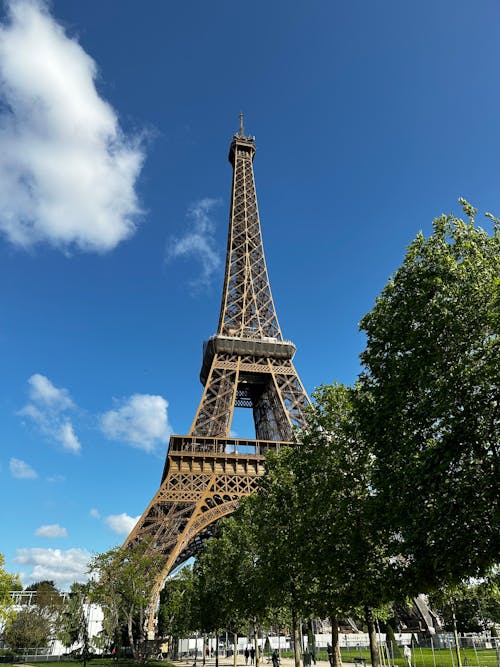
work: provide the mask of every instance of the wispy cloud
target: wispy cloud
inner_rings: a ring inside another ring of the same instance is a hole
[[[100,513],[96,508],[92,508],[89,513],[89,514],[92,518],[99,519],[101,518],[101,514]]]
[[[50,476],[46,478],[46,481],[50,483],[64,483],[66,480],[65,476],[59,474],[55,474]]]
[[[117,515],[110,515],[105,517],[104,521],[107,526],[116,533],[123,535],[128,535],[134,527],[141,515],[134,517],[136,518],[130,516],[125,513]]]
[[[140,210],[135,187],[144,159],[144,152],[138,137],[126,137],[119,124],[116,112],[98,93],[95,86],[98,69],[95,62],[49,13],[47,3],[42,0],[7,0],[8,18],[0,27],[0,230],[12,244],[26,248],[42,241],[66,250],[74,248],[85,251],[107,252],[135,232]]]
[[[12,477],[19,479],[33,479],[38,477],[37,472],[26,462],[16,458],[11,458],[9,462],[9,469]]]
[[[55,387],[45,375],[35,374],[28,379],[30,402],[20,410],[18,414],[33,421],[42,432],[62,444],[63,448],[71,452],[76,453],[80,451],[81,445],[74,431],[72,423],[67,413],[76,407],[67,389]]]
[[[188,224],[186,233],[182,237],[171,239],[167,249],[166,258],[167,262],[179,258],[198,260],[201,266],[201,274],[190,280],[190,285],[195,288],[209,285],[214,274],[221,265],[221,257],[217,250],[217,245],[215,241],[215,225],[211,216],[212,210],[221,203],[219,199],[205,198],[193,203],[187,211]]]
[[[24,585],[37,581],[46,580],[53,580],[58,588],[65,590],[74,582],[85,582],[89,578],[87,572],[89,562],[92,554],[84,550],[76,548],[65,550],[37,548],[22,548],[17,550],[17,556],[14,560],[21,565],[28,567],[30,571],[21,573],[21,578]]]
[[[108,438],[129,443],[134,446],[149,452],[154,451],[161,443],[167,443],[172,431],[167,414],[168,402],[162,397],[157,395],[135,394],[119,402],[117,408],[107,412],[101,416],[101,427],[104,433]]]
[[[50,538],[56,538],[67,537],[67,529],[57,524],[53,524],[51,525],[42,525],[35,531],[35,535],[39,537]]]

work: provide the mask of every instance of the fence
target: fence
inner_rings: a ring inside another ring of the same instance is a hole
[[[435,635],[424,640],[413,636],[411,642],[404,647],[398,643],[394,645],[383,640],[379,642],[379,655],[382,667],[459,667],[459,663],[462,667],[500,667],[500,640],[494,637],[478,636],[459,637],[459,650],[457,651],[453,634],[444,633]],[[343,661],[357,664],[371,661],[368,645],[359,645],[341,648],[342,657]],[[458,661],[458,652],[460,656],[460,663]]]

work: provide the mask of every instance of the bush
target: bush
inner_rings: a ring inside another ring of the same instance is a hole
[[[22,610],[12,618],[9,621],[4,632],[4,641],[12,650],[17,651],[24,648],[40,648],[46,646],[50,637],[51,629],[49,620],[43,616],[37,608],[28,608]]]

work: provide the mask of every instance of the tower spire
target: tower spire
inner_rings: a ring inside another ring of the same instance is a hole
[[[240,112],[239,116],[240,122],[239,132],[239,136],[242,137],[244,136],[244,132],[243,119],[244,117],[243,112]]]
[[[271,292],[264,253],[253,168],[253,161],[256,150],[254,138],[243,135],[243,119],[240,113],[240,133],[234,136],[231,142],[229,153],[229,160],[233,167],[233,173],[225,277],[218,328],[218,334],[256,339],[261,338],[274,338],[281,341],[282,337]]]

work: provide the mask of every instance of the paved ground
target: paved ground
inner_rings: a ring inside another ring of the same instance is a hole
[[[220,656],[219,659],[219,667],[234,667],[233,657],[228,658]],[[280,667],[293,667],[295,663],[293,658],[281,658]],[[194,663],[194,658],[190,658],[185,660],[173,663],[182,667],[191,667]],[[272,667],[272,662],[267,663],[267,658],[264,657],[259,663],[259,667]],[[245,660],[243,656],[238,656],[237,663],[237,667],[245,667]],[[215,658],[206,659],[205,667],[215,667]],[[318,660],[316,663],[316,667],[329,667],[329,662]],[[198,658],[197,667],[202,667],[203,663],[201,658]],[[344,667],[348,667],[351,663],[343,662]],[[249,660],[247,667],[252,667]]]

